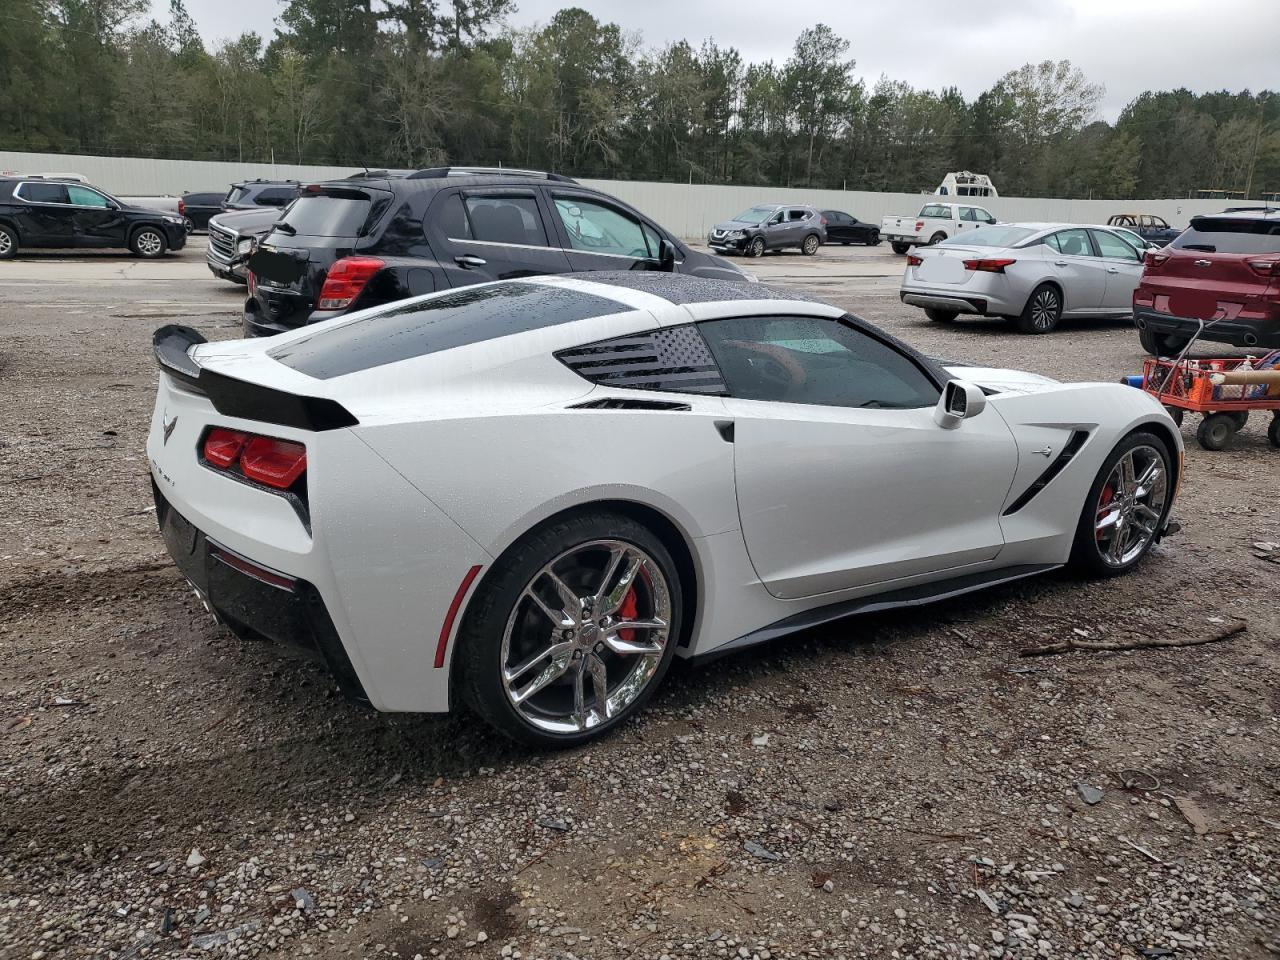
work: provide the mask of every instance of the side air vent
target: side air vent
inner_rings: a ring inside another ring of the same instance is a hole
[[[690,325],[656,330],[648,333],[620,337],[558,352],[556,357],[583,378],[604,386],[672,392],[724,395],[727,391],[715,360],[700,333]]]
[[[654,411],[691,411],[691,406],[685,403],[618,397],[608,397],[573,405],[569,409],[598,409],[621,410]]]
[[[1004,511],[1003,515],[1008,516],[1018,512],[1034,499],[1069,463],[1083,446],[1088,437],[1088,431],[1078,430],[1073,432],[1057,457],[1037,479]]]

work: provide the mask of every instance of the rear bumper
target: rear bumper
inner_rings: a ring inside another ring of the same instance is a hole
[[[1199,336],[1201,340],[1231,344],[1238,347],[1255,347],[1280,348],[1280,321],[1268,321],[1261,318],[1236,319],[1230,320],[1219,320],[1210,325],[1206,324]],[[1200,330],[1202,321],[1192,318],[1179,317],[1146,308],[1134,308],[1134,322],[1136,327],[1159,334],[1189,338]]]
[[[1008,308],[1004,304],[994,303],[985,297],[938,292],[901,290],[900,297],[904,304],[930,309],[987,315],[993,312],[998,313]]]
[[[246,300],[243,312],[243,329],[246,337],[266,337],[289,331],[297,328],[270,319],[263,313],[262,308],[255,297],[250,297]]]
[[[369,706],[369,699],[353,667],[319,591],[307,581],[267,568],[209,539],[170,505],[153,480],[152,488],[156,506],[157,521],[168,550],[178,568],[216,618],[244,639],[263,639],[302,648],[323,660],[348,700]]]

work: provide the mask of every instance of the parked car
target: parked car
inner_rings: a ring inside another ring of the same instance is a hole
[[[128,248],[137,256],[147,258],[159,257],[169,250],[179,250],[185,245],[187,232],[184,218],[152,210],[132,207],[91,185],[73,181],[21,178],[0,178],[0,259],[13,258],[22,247],[65,248]]]
[[[412,299],[269,340],[208,342],[190,327],[165,326],[154,335],[160,378],[147,447],[159,524],[172,558],[218,619],[240,635],[303,644],[323,657],[347,696],[384,711],[442,711],[466,704],[506,735],[538,745],[567,746],[600,737],[643,707],[675,657],[713,657],[869,610],[910,607],[1070,565],[1101,578],[1131,571],[1167,529],[1184,449],[1178,429],[1154,397],[1119,383],[1068,384],[1012,370],[940,366],[855,316],[787,290],[625,270],[573,277],[527,277]]]
[[[1124,227],[1134,231],[1144,239],[1162,246],[1174,240],[1182,231],[1169,225],[1162,217],[1150,214],[1118,214],[1110,217],[1107,222],[1109,226]]]
[[[478,168],[431,168],[408,174],[349,178],[308,186],[264,239],[250,261],[250,294],[244,313],[245,332],[251,335],[269,335],[352,311],[442,289],[516,277],[608,269],[662,270],[718,279],[744,280],[744,272],[721,258],[691,250],[662,227],[614,197],[555,174]]]
[[[224,211],[222,205],[225,198],[225,192],[185,192],[180,199],[179,213],[184,216],[191,222],[193,229],[200,230],[207,229],[210,218]]]
[[[1134,290],[1142,273],[1142,254],[1130,241],[1105,227],[1055,223],[1000,224],[958,236],[909,254],[900,292],[903,303],[922,307],[931,321],[952,322],[962,313],[1011,319],[1022,333],[1040,334],[1052,331],[1064,317],[1129,317]]]
[[[822,216],[814,207],[798,204],[760,204],[750,208],[729,221],[716,224],[709,233],[708,242],[711,249],[719,253],[740,253],[752,257],[762,257],[766,251],[796,248],[806,255],[813,255],[827,238],[826,226]]]
[[[247,283],[247,270],[246,263],[255,246],[270,230],[272,225],[282,217],[282,211],[274,207],[256,207],[248,209],[232,211],[216,215],[208,220],[208,243],[206,247],[206,263],[214,275],[226,280],[243,285]]]
[[[894,252],[901,255],[907,253],[912,246],[929,245],[999,222],[985,208],[959,203],[927,202],[915,217],[885,216],[880,229],[881,238],[889,241]]]
[[[825,220],[827,242],[847,245],[851,243],[860,243],[870,246],[878,245],[880,241],[879,226],[859,220],[855,217],[842,211],[825,210],[820,213]]]
[[[302,184],[294,180],[278,180],[258,179],[232,184],[221,204],[221,208],[225,211],[251,209],[255,207],[266,206],[281,208],[286,206],[299,196]]]
[[[1259,207],[1220,214],[1192,217],[1189,228],[1165,248],[1147,252],[1144,271],[1132,301],[1134,320],[1143,349],[1153,355],[1173,355],[1182,351],[1193,334],[1205,323],[1200,339],[1246,347],[1280,348],[1280,209]]]

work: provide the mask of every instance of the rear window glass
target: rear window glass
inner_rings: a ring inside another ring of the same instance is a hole
[[[318,332],[268,352],[274,359],[302,373],[320,379],[327,379],[445,350],[587,318],[623,312],[632,308],[610,299],[560,287],[523,283],[509,283],[459,289],[422,302],[400,306]]]
[[[952,212],[950,207],[943,205],[927,205],[921,209],[919,216],[923,218],[934,218],[951,219]]]
[[[248,196],[250,192],[249,188],[242,186],[233,186],[226,195],[225,202],[230,203],[236,203],[243,202],[244,198]]]
[[[46,203],[68,203],[67,188],[64,184],[42,182],[27,182],[20,185],[20,197],[33,202]]]
[[[1236,254],[1251,254],[1280,252],[1280,220],[1257,220],[1230,218],[1197,218],[1191,220],[1191,226],[1172,242],[1172,248]]]
[[[371,203],[368,199],[353,199],[310,195],[297,198],[282,218],[297,234],[327,237],[354,237],[359,235],[369,214]]]
[[[939,246],[990,247],[1012,247],[1033,235],[1037,231],[1027,228],[992,226],[977,230],[964,232],[940,242]]]

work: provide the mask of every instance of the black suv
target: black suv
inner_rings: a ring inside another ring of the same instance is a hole
[[[300,182],[292,180],[274,180],[257,179],[232,184],[221,204],[222,211],[253,209],[257,207],[276,207],[283,208],[299,196],[301,189]]]
[[[689,249],[667,231],[621,201],[556,174],[481,168],[431,168],[404,175],[362,175],[307,186],[249,260],[249,296],[244,311],[246,335],[269,335],[364,308],[449,288],[531,275],[619,269],[665,270],[711,278],[741,281],[748,277],[728,261]]]
[[[13,258],[21,247],[66,248],[129,248],[137,257],[158,258],[168,250],[180,250],[186,243],[186,223],[183,217],[126,205],[98,188],[76,181],[35,177],[7,176],[0,179],[0,259]]]

